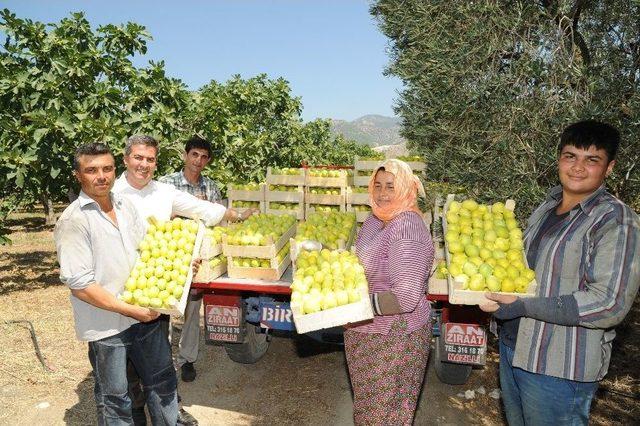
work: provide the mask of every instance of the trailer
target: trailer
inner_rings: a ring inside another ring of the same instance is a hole
[[[280,334],[296,334],[289,298],[291,293],[292,269],[291,264],[279,280],[231,278],[225,274],[205,282],[192,282],[192,289],[203,297],[205,338],[207,344],[222,345],[230,358],[235,362],[249,364],[257,362],[268,350],[271,334],[276,331]],[[468,380],[473,368],[482,367],[486,362],[487,341],[485,327],[490,317],[475,306],[449,303],[447,280],[438,280],[433,273],[429,281],[428,299],[432,302],[434,350],[432,354],[437,375],[442,382],[450,384],[463,384]],[[435,269],[436,262],[444,256],[441,241],[441,233],[433,232],[434,227],[440,226],[438,204],[435,209],[424,216],[426,224],[431,227],[436,253]],[[342,327],[309,332],[310,337],[323,342],[342,344]]]

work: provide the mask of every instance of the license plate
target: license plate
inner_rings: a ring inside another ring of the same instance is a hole
[[[260,308],[261,312],[260,323],[261,327],[270,329],[285,330],[294,331],[294,325],[292,317],[292,312],[290,308],[290,304],[287,302],[260,302]]]

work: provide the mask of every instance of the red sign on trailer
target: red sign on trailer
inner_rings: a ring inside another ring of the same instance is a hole
[[[443,361],[463,364],[486,365],[486,346],[487,342],[485,328],[475,324],[453,323],[444,323],[444,339],[442,339],[445,356]]]
[[[204,295],[205,313],[205,338],[208,343],[223,342],[241,342],[242,338],[243,311],[241,307],[241,300],[238,296],[218,295]]]

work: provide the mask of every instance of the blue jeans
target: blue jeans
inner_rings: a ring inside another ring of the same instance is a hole
[[[139,323],[116,335],[89,343],[89,357],[93,370],[95,381],[94,393],[97,407],[98,425],[133,425],[131,400],[128,394],[127,359],[131,360],[142,381],[150,416],[154,425],[176,425],[178,413],[177,390],[177,378],[171,355],[171,349],[165,333],[161,330],[161,323],[157,320],[149,323]]]
[[[598,386],[599,382],[581,382],[540,374],[532,373],[513,366],[514,350],[506,345],[500,340],[500,382],[504,406],[507,419],[510,426],[528,425],[588,425],[590,405]]]

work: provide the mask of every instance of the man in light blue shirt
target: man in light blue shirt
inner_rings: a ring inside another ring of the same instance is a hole
[[[70,287],[77,336],[81,340],[88,341],[89,355],[95,381],[94,393],[99,424],[133,424],[126,369],[127,359],[132,361],[141,377],[153,425],[176,425],[178,413],[176,373],[172,362],[170,346],[158,320],[158,313],[146,308],[127,304],[117,298],[136,260],[136,249],[144,234],[144,227],[141,219],[131,202],[111,192],[115,178],[115,165],[114,158],[108,147],[101,143],[89,143],[78,148],[74,158],[75,175],[81,186],[80,196],[62,214],[54,231],[61,281]]]

